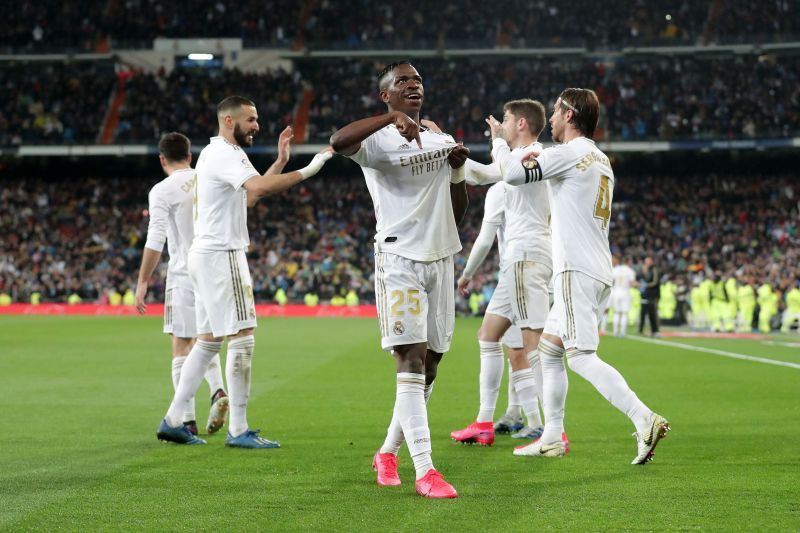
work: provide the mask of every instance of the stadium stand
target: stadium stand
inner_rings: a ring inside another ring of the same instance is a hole
[[[597,49],[660,44],[707,44],[713,42],[783,42],[800,33],[796,4],[781,0],[758,2],[742,0],[699,2],[672,0],[659,2],[656,7],[641,0],[618,0],[611,11],[604,4],[590,0],[575,0],[567,7],[552,2],[512,0],[499,7],[492,3],[474,3],[467,8],[459,4],[446,5],[430,0],[415,3],[411,17],[406,3],[390,0],[376,6],[364,0],[327,1],[249,0],[232,5],[212,0],[194,1],[190,10],[174,3],[155,0],[88,2],[43,0],[23,0],[0,20],[0,34],[7,36],[0,48],[16,53],[67,52],[91,52],[126,49],[149,48],[157,37],[237,37],[250,47],[289,47],[299,42],[316,49],[414,49],[450,47],[493,48],[556,47],[574,45]]]
[[[115,80],[113,62],[95,62],[67,63],[62,62],[3,64],[0,88],[0,145],[12,146],[31,143],[38,144],[67,143],[94,143],[99,135]]]
[[[374,75],[389,57],[373,50],[389,49],[393,60],[411,55],[424,78],[427,94],[424,114],[486,158],[485,117],[510,99],[534,96],[549,106],[565,85],[592,87],[603,105],[597,139],[617,144],[608,153],[662,149],[789,149],[800,132],[800,42],[795,4],[779,0],[755,3],[744,0],[697,2],[667,0],[654,7],[640,0],[617,1],[613,16],[596,2],[577,0],[567,10],[552,3],[509,1],[502,11],[485,2],[468,9],[423,0],[409,17],[405,5],[393,0],[374,6],[362,0],[289,2],[245,0],[234,9],[222,2],[200,0],[188,11],[158,0],[111,1],[87,4],[25,0],[0,21],[5,55],[0,60],[0,153],[58,155],[35,150],[106,143],[112,151],[132,145],[134,170],[90,168],[80,179],[47,177],[59,164],[22,157],[7,165],[0,197],[0,292],[24,303],[36,292],[42,301],[64,301],[73,293],[88,301],[103,301],[111,290],[121,293],[134,285],[146,228],[146,193],[159,174],[152,170],[155,143],[163,132],[178,130],[192,138],[197,151],[215,131],[214,107],[221,98],[238,92],[258,102],[261,130],[254,154],[269,154],[280,130],[291,123],[299,133],[296,143],[325,144],[339,125],[382,111]],[[731,150],[722,169],[667,172],[653,164],[621,172],[615,193],[611,238],[614,252],[636,259],[654,255],[665,275],[687,289],[716,271],[753,278],[783,292],[800,279],[797,181],[783,170],[736,167],[737,152]],[[256,206],[250,217],[253,248],[249,256],[257,301],[272,301],[279,290],[291,302],[301,302],[310,291],[325,301],[352,289],[364,303],[373,300],[371,238],[374,222],[370,199],[355,167],[340,163],[326,176]],[[170,61],[140,61],[123,50],[153,51],[155,38],[241,38],[241,48],[215,50],[219,66],[187,63],[177,41]],[[471,188],[472,205],[461,234],[465,249],[456,259],[459,272],[480,226],[483,190]],[[476,278],[476,288],[488,299],[496,282],[496,261],[488,260]],[[163,298],[163,281],[157,281],[150,292],[154,301]],[[226,62],[249,52],[241,70]],[[294,151],[301,160],[316,148]],[[268,48],[275,59],[258,61]]]
[[[498,114],[503,101],[532,95],[549,105],[564,86],[583,85],[595,88],[603,106],[599,140],[739,139],[781,137],[800,132],[800,55],[761,57],[753,56],[716,58],[668,57],[637,59],[611,63],[588,60],[544,59],[525,61],[511,59],[473,60],[426,60],[414,61],[425,79],[428,96],[424,113],[461,141],[480,144],[486,140],[484,118],[491,113]],[[21,64],[3,69],[8,78],[0,90],[4,102],[0,111],[0,144],[95,142],[111,101],[112,89],[117,82],[126,88],[113,137],[114,143],[155,143],[162,132],[177,130],[200,142],[210,136],[215,128],[214,107],[221,98],[238,90],[258,101],[262,124],[261,138],[274,138],[284,126],[291,123],[305,86],[315,91],[309,107],[308,140],[325,143],[340,124],[381,111],[373,61],[336,62],[302,61],[293,72],[278,70],[252,74],[230,69],[220,73],[184,68],[118,77],[110,63],[56,64]],[[337,91],[330,91],[331,80],[337,80]]]
[[[640,175],[619,177],[611,228],[612,251],[640,260],[654,254],[666,277],[694,283],[702,273],[718,269],[727,273],[740,269],[746,275],[784,289],[800,277],[800,190],[791,176]],[[78,182],[28,179],[4,189],[0,198],[6,208],[0,218],[0,233],[6,236],[0,243],[0,292],[8,292],[15,301],[28,301],[32,292],[39,292],[43,301],[63,301],[74,291],[85,301],[100,300],[110,288],[122,293],[134,285],[147,225],[146,198],[153,179],[91,178]],[[257,301],[272,301],[278,288],[282,288],[291,302],[301,302],[308,291],[318,294],[323,301],[354,288],[362,302],[372,301],[372,236],[374,217],[368,193],[360,177],[322,177],[256,206],[249,219],[252,247],[249,256]],[[481,225],[483,188],[470,188],[472,206],[461,232],[465,248],[457,259],[459,272]],[[496,281],[497,261],[488,259],[475,278],[477,290],[490,295]],[[163,298],[162,271],[150,292],[155,302]]]
[[[245,92],[258,102],[261,130],[259,135],[272,142],[286,125],[291,123],[296,100],[302,89],[299,83],[299,73],[290,73],[277,70],[261,74],[243,73],[237,70],[224,71],[224,75],[211,75],[205,71],[177,68],[167,75],[163,70],[152,74],[139,73],[131,77],[126,86],[127,97],[119,114],[119,122],[115,132],[114,141],[118,143],[132,142],[157,143],[162,133],[169,131],[181,131],[191,138],[205,142],[216,131],[216,105],[223,98],[237,92]],[[263,99],[257,97],[267,94],[271,97]]]

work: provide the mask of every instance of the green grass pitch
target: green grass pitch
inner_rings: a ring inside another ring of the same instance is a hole
[[[248,421],[284,446],[280,450],[254,451],[225,449],[222,435],[211,436],[207,446],[187,447],[158,443],[154,434],[172,396],[168,341],[157,318],[0,317],[0,530],[335,530],[348,531],[519,530],[799,530],[800,522],[800,370],[630,340],[603,338],[599,355],[620,370],[645,403],[670,419],[673,429],[649,466],[630,466],[635,450],[632,425],[588,384],[571,372],[566,422],[573,453],[560,461],[512,457],[513,440],[502,435],[492,448],[457,445],[448,434],[475,419],[478,401],[477,319],[459,319],[451,352],[445,357],[429,407],[434,463],[461,494],[458,500],[432,501],[415,496],[411,461],[404,446],[400,456],[401,488],[377,487],[369,463],[388,426],[394,397],[393,359],[379,349],[377,324],[374,320],[298,319],[262,319],[258,329]],[[679,340],[685,343],[800,364],[800,349],[788,342]],[[197,404],[199,420],[205,420],[209,390],[202,384]],[[505,380],[497,412],[505,408]]]

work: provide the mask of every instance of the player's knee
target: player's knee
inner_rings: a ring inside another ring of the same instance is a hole
[[[204,333],[206,334],[201,334],[197,336],[198,341],[201,340],[207,342],[213,342],[220,343],[224,340],[223,339],[222,337],[214,337],[213,334],[209,333]]]
[[[172,340],[173,356],[183,356],[188,355],[191,350],[194,343],[194,339],[192,338],[177,337],[173,336]]]
[[[438,373],[438,366],[444,354],[428,350],[426,355],[425,366],[426,385],[432,384]]]
[[[528,358],[524,350],[512,350],[508,352],[508,357],[513,371],[520,370],[525,368],[529,368]]]
[[[564,348],[555,344],[546,338],[541,338],[538,346],[538,350],[541,358],[550,357],[555,358],[559,358],[563,357],[564,353]]]
[[[583,350],[571,350],[567,352],[567,364],[571,370],[582,376],[584,375],[587,368],[597,357],[596,352]]]
[[[479,342],[499,342],[503,334],[499,334],[491,328],[481,325],[477,333],[477,337]]]
[[[422,343],[410,345],[395,346],[393,352],[397,361],[397,368],[398,372],[407,372],[421,374],[425,373],[427,350],[426,345]]]
[[[228,350],[234,352],[252,355],[255,345],[255,339],[253,335],[249,335],[245,336],[242,336],[230,339],[228,343]]]

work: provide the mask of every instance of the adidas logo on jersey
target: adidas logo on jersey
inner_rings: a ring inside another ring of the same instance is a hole
[[[403,149],[409,149],[411,148],[409,144],[405,143],[398,146],[398,149],[402,150]]]

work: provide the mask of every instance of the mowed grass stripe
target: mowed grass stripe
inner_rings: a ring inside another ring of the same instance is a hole
[[[631,336],[627,338],[634,341],[665,346],[678,348],[684,350],[706,353],[729,358],[796,369],[800,369],[800,363],[784,361],[767,357],[761,357],[701,346],[697,346],[683,342],[679,342],[667,340],[636,336]]]
[[[0,448],[19,447],[19,454],[0,456],[2,470],[0,492],[5,505],[0,505],[0,529],[21,517],[43,507],[58,508],[64,499],[85,497],[85,489],[95,486],[108,476],[142,458],[159,462],[158,458],[147,457],[164,451],[155,438],[155,428],[169,405],[171,395],[169,338],[160,333],[160,318],[11,317],[1,334],[17,331],[12,347],[0,360],[0,385],[7,394],[4,409],[5,420],[9,427],[26,428],[34,421],[34,430],[0,434]],[[286,335],[277,335],[283,328],[283,319],[261,320],[257,336],[251,404],[278,387],[348,349],[348,338],[357,345],[365,342],[363,335],[352,335],[352,325],[360,332],[359,320],[344,322],[323,319],[307,323],[304,328],[326,323],[323,335],[331,344],[320,343],[319,337],[297,331],[297,321]],[[204,382],[198,391],[197,412],[200,426],[204,426],[208,405],[208,387]],[[192,463],[203,454],[199,450],[183,448]],[[214,445],[222,445],[224,433],[213,438]],[[59,521],[69,516],[60,511],[52,515]],[[34,335],[40,328],[49,332],[47,336]],[[250,417],[253,424],[270,417]]]
[[[395,490],[376,487],[369,463],[387,428],[394,398],[394,363],[378,346],[376,321],[300,319],[263,322],[257,333],[249,422],[282,442],[285,448],[263,454],[222,448],[222,436],[212,437],[206,447],[190,448],[158,444],[152,434],[170,399],[168,346],[155,321],[146,325],[131,320],[113,323],[122,347],[110,360],[104,332],[92,343],[92,330],[108,324],[92,318],[82,326],[51,324],[54,339],[34,336],[26,355],[14,353],[14,364],[1,364],[0,383],[17,396],[13,410],[25,411],[25,402],[41,394],[33,414],[18,413],[7,434],[23,435],[26,442],[2,443],[0,485],[7,485],[10,457],[24,457],[28,468],[14,478],[32,500],[45,496],[51,468],[63,467],[62,488],[72,491],[6,523],[3,529],[217,529],[231,523],[261,530],[428,530],[433,528],[508,530],[536,525],[542,529],[741,529],[797,530],[798,458],[793,446],[800,434],[795,373],[764,365],[734,365],[670,347],[603,338],[599,355],[620,370],[643,401],[669,418],[675,429],[659,448],[655,461],[645,468],[628,465],[635,452],[630,423],[587,383],[571,372],[566,421],[574,452],[564,460],[542,461],[511,457],[512,439],[502,436],[492,448],[460,446],[449,441],[448,432],[473,421],[478,407],[478,352],[475,334],[480,320],[459,319],[451,352],[445,356],[429,408],[435,463],[456,486],[462,498],[446,502],[425,501],[413,494],[413,471],[406,447],[400,453],[402,486]],[[87,466],[69,460],[105,453],[88,467],[111,463],[99,478],[83,479]],[[83,416],[111,430],[87,435],[73,427]],[[64,458],[53,435],[74,440],[75,453]],[[17,431],[46,416],[49,433]],[[123,349],[140,336],[144,353]],[[506,405],[505,383],[500,394],[498,416]],[[116,386],[120,397],[97,399]],[[198,400],[198,415],[203,418],[208,399]],[[37,486],[26,485],[26,476],[36,476]],[[50,364],[43,373],[29,365]],[[77,404],[85,412],[69,415]]]

